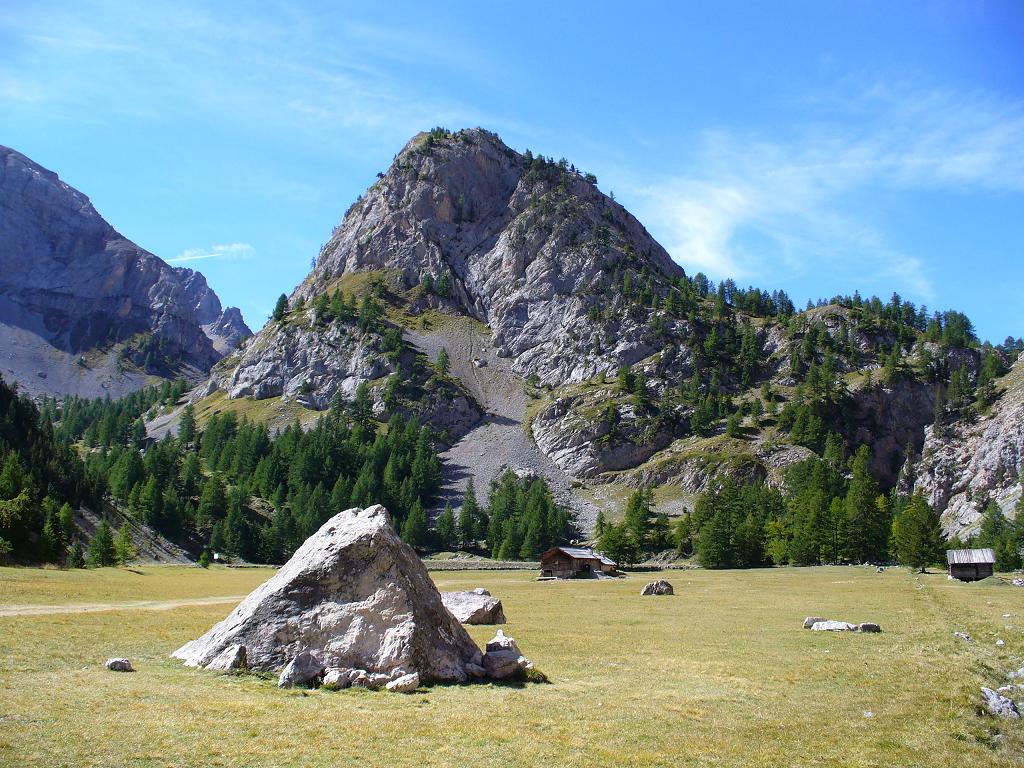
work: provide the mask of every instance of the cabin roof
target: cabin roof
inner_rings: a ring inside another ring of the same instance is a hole
[[[994,564],[996,559],[993,548],[978,548],[974,549],[961,549],[947,550],[946,553],[947,564],[951,565],[970,564]]]
[[[600,562],[605,565],[616,566],[615,562],[603,555],[589,548],[557,546],[550,549],[541,555],[542,559],[552,555],[558,551],[575,559],[586,560],[595,560]]]

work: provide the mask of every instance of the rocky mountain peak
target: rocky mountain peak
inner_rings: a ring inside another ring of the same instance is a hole
[[[60,180],[56,174],[12,149],[0,146],[0,336],[4,341],[3,375],[18,381],[28,390],[58,394],[119,394],[143,385],[147,373],[159,375],[205,372],[248,331],[236,309],[225,318],[221,303],[200,272],[175,268],[123,237],[99,215],[87,196]]]
[[[452,133],[438,129],[412,138],[387,170],[350,209],[321,252],[315,268],[291,298],[311,300],[346,274],[370,271],[386,272],[400,291],[428,285],[440,286],[441,302],[490,326],[500,355],[511,357],[518,372],[548,381],[580,380],[640,358],[616,347],[615,339],[630,329],[617,327],[606,340],[586,317],[615,296],[615,282],[628,272],[636,279],[654,280],[656,291],[684,272],[631,214],[596,187],[595,179],[566,162],[511,150],[494,134],[478,128]],[[569,347],[576,353],[570,363],[559,354]]]

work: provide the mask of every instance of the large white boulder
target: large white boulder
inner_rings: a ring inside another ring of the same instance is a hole
[[[501,601],[489,595],[486,591],[471,591],[447,592],[440,593],[444,605],[455,617],[462,624],[484,625],[502,624],[506,622]]]
[[[302,654],[311,653],[323,669],[346,667],[389,676],[397,668],[418,673],[422,681],[465,681],[471,676],[467,665],[481,665],[481,653],[466,631],[447,609],[421,561],[410,547],[395,534],[384,506],[376,505],[366,509],[352,508],[333,517],[305,542],[276,574],[246,597],[229,616],[200,637],[171,654],[191,666],[206,667],[232,645],[244,645],[249,670],[278,672]]]

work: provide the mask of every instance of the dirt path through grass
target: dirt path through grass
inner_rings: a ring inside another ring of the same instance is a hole
[[[0,606],[0,617],[35,616],[58,614],[71,614],[131,610],[163,611],[186,607],[214,605],[239,602],[246,596],[240,595],[207,598],[153,601],[128,601],[116,603],[77,603],[50,605],[14,605]]]

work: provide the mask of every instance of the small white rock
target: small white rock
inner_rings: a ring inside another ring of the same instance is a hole
[[[387,683],[385,687],[388,691],[399,693],[410,693],[416,690],[420,684],[420,679],[418,673],[414,672],[402,676]]]

